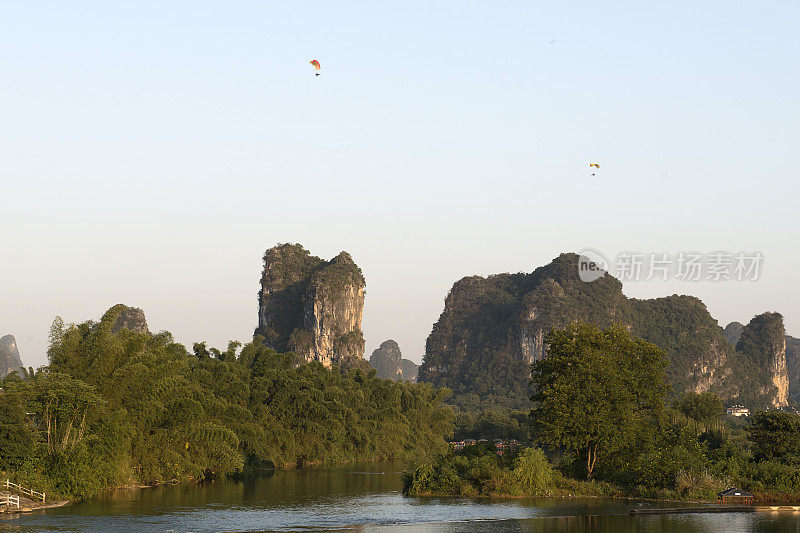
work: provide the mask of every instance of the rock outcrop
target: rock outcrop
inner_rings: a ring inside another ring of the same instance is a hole
[[[412,361],[408,359],[401,359],[401,370],[403,378],[412,381],[416,382],[417,381],[419,365]]]
[[[500,274],[487,277],[471,276],[456,282],[447,296],[444,309],[427,340],[423,363],[419,370],[419,380],[454,389],[454,399],[469,397],[463,402],[471,404],[477,401],[521,407],[528,405],[530,364],[546,355],[545,335],[550,331],[576,321],[590,322],[604,328],[614,323],[624,325],[635,335],[660,346],[668,356],[667,378],[677,391],[716,392],[727,398],[759,398],[766,405],[777,403],[783,405],[783,392],[773,395],[770,391],[750,389],[746,370],[751,358],[738,356],[723,330],[697,297],[675,295],[649,300],[629,299],[622,293],[622,284],[607,273],[590,282],[583,282],[578,275],[578,254],[562,254],[551,263],[528,274]],[[775,348],[767,365],[771,365],[777,377],[773,381],[771,372],[757,385],[762,388],[774,386],[783,391],[785,363]]]
[[[369,360],[370,365],[376,370],[378,377],[385,379],[390,379],[396,381],[403,379],[415,381],[417,376],[418,366],[414,362],[407,359],[403,359],[401,351],[396,341],[392,340],[387,340],[382,343],[378,349],[374,350]]]
[[[759,393],[769,395],[773,407],[784,407],[788,405],[789,381],[786,353],[786,338],[782,315],[778,313],[764,313],[754,317],[747,325],[742,328],[740,337],[736,345],[736,351],[745,356],[750,367],[755,371],[766,377],[767,384],[763,385]]]
[[[145,334],[150,334],[144,312],[139,308],[130,307],[123,304],[118,304],[108,309],[101,319],[101,322],[111,322],[111,332],[115,334],[124,329]]]
[[[255,334],[263,337],[267,345],[280,352],[294,352],[305,362],[318,361],[328,368],[333,364],[364,367],[364,341],[361,329],[365,292],[365,281],[361,271],[347,252],[342,252],[328,262],[312,255],[299,244],[282,244],[266,250],[259,294],[259,320]]]
[[[744,324],[735,321],[730,323],[726,326],[724,330],[724,334],[727,340],[734,346],[738,343]]]
[[[0,338],[0,380],[14,371],[18,371],[23,368],[23,366],[16,341],[14,336],[9,334]]]
[[[789,384],[789,396],[796,402],[800,402],[800,339],[787,335],[785,339],[786,341],[786,359]]]

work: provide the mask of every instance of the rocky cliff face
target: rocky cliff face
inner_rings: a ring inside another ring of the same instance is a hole
[[[348,366],[363,366],[364,341],[361,329],[365,292],[365,281],[361,271],[347,252],[342,252],[328,262],[312,255],[299,244],[281,244],[266,251],[259,295],[259,320],[255,334],[263,337],[267,345],[280,352],[293,351],[305,362],[318,361],[327,367],[336,364]]]
[[[382,343],[378,349],[374,350],[370,358],[369,362],[372,367],[376,369],[378,377],[385,379],[390,379],[395,381],[403,379],[410,380],[416,380],[418,367],[414,362],[407,359],[403,359],[399,346],[395,340],[387,340]]]
[[[150,334],[143,309],[130,307],[123,304],[118,304],[108,309],[101,319],[101,322],[111,322],[111,332],[115,334],[124,329],[145,334]]]
[[[786,341],[786,359],[789,384],[789,396],[796,402],[800,401],[800,339],[787,335],[785,339]]]
[[[480,397],[511,398],[524,404],[527,400],[530,363],[542,357],[546,351],[544,336],[552,328],[578,320],[592,321],[601,325],[610,325],[620,316],[628,315],[627,302],[621,291],[621,284],[611,276],[605,276],[589,284],[579,281],[577,267],[578,255],[564,254],[550,264],[529,274],[498,274],[486,278],[475,276],[464,278],[453,286],[445,301],[445,308],[426,341],[426,352],[417,379],[453,389],[456,395],[463,394]]]
[[[526,405],[530,363],[545,356],[547,348],[543,338],[549,331],[576,321],[591,322],[603,327],[616,323],[624,325],[635,335],[664,348],[669,360],[667,371],[668,379],[678,391],[716,391],[733,398],[740,394],[737,377],[738,360],[722,329],[700,300],[693,297],[676,295],[650,300],[629,299],[623,295],[621,282],[607,274],[586,284],[578,277],[578,255],[562,254],[551,263],[528,274],[500,274],[487,277],[468,277],[456,282],[445,300],[445,307],[427,340],[424,360],[419,372],[419,381],[427,381],[454,389],[455,398],[467,396],[507,403],[506,398],[518,399],[520,405]]]
[[[630,325],[632,333],[661,347],[667,354],[669,361],[667,376],[678,391],[707,392],[711,391],[728,395],[738,394],[730,380],[735,362],[733,346],[727,341],[719,324],[710,314],[702,301],[695,297],[683,295],[673,295],[667,297],[645,300],[631,299]]]
[[[788,405],[789,381],[786,354],[786,338],[783,317],[778,313],[764,313],[755,317],[741,330],[741,334],[736,346],[736,351],[743,355],[753,370],[762,376],[767,376],[761,382],[766,381],[759,392],[769,396],[773,407],[783,407]]]
[[[16,341],[14,336],[9,334],[0,338],[0,380],[15,370],[20,370],[23,366],[18,349]]]

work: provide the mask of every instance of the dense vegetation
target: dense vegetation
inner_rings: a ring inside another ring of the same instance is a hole
[[[695,297],[681,295],[646,300],[630,299],[631,310],[630,317],[631,330],[635,335],[656,345],[664,351],[669,363],[666,374],[669,383],[679,393],[691,390],[699,383],[709,378],[698,371],[698,367],[714,367],[720,364],[727,365],[732,359],[734,350],[724,335],[724,331],[710,314],[702,301]],[[736,383],[729,395],[734,397],[741,383]],[[727,385],[717,381],[717,388]]]
[[[711,390],[732,403],[745,403],[752,408],[765,408],[771,405],[776,391],[772,383],[771,366],[767,361],[775,346],[773,334],[782,328],[780,315],[768,313],[744,328],[744,337],[738,352],[701,300],[694,297],[674,295],[650,300],[629,299],[622,292],[622,284],[610,274],[586,284],[578,277],[578,255],[562,254],[551,263],[528,274],[500,274],[487,277],[467,277],[455,283],[445,301],[445,307],[427,340],[426,351],[417,379],[453,389],[454,393],[449,402],[464,411],[478,411],[492,408],[525,409],[529,394],[529,364],[544,355],[543,337],[551,331],[576,322],[589,322],[604,328],[618,323],[630,329],[633,334],[660,347],[667,356],[666,376],[669,387],[677,394],[695,390]],[[800,372],[800,362],[789,371]]]
[[[622,327],[614,326],[602,331],[593,325],[577,324],[562,330],[557,330],[548,335],[549,356],[533,364],[533,377],[534,390],[532,416],[535,422],[535,432],[539,440],[553,448],[563,448],[575,453],[576,460],[585,468],[587,478],[591,479],[599,457],[602,464],[628,448],[639,449],[649,430],[654,424],[663,402],[665,392],[664,373],[666,361],[662,351],[654,345],[633,337]]]
[[[258,339],[242,347],[232,342],[224,352],[198,343],[190,353],[167,333],[152,335],[126,330],[111,332],[115,318],[111,312],[98,321],[66,326],[58,321],[52,327],[48,367],[21,377],[14,374],[4,380],[0,403],[0,469],[8,470],[11,476],[48,493],[83,498],[111,486],[202,478],[298,464],[392,458],[441,450],[452,431],[452,411],[442,403],[450,391],[434,389],[431,385],[380,380],[373,371],[327,369],[318,363],[297,365],[292,354],[278,354]]]
[[[665,395],[664,354],[657,346],[631,336],[625,329],[613,326],[603,330],[589,324],[576,324],[550,334],[546,340],[551,346],[550,356],[532,366],[536,393],[531,397],[533,422],[532,445],[521,452],[523,457],[536,458],[526,475],[537,482],[527,485],[520,483],[521,468],[514,455],[498,455],[491,445],[466,447],[409,468],[405,475],[405,487],[409,494],[436,494],[525,496],[573,494],[627,495],[659,498],[714,499],[717,492],[734,485],[754,492],[762,499],[800,501],[800,415],[778,411],[759,411],[750,420],[724,415],[721,398],[711,393],[688,393],[672,399]],[[541,462],[541,449],[550,461]]]
[[[547,496],[552,494],[556,477],[554,470],[542,451],[532,447],[499,455],[492,444],[478,444],[437,457],[432,463],[422,465],[403,473],[403,492],[407,494],[420,495],[447,495],[471,497],[478,496]]]
[[[481,411],[457,411],[455,420],[454,440],[459,441],[466,439],[489,439],[515,440],[526,443],[531,440],[531,428],[530,410],[514,410],[495,408]]]

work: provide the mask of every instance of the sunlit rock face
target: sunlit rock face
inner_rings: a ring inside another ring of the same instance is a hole
[[[786,355],[786,338],[783,317],[778,313],[764,313],[754,317],[747,325],[742,328],[741,334],[736,346],[736,350],[747,358],[752,368],[764,373],[768,376],[769,382],[760,390],[765,394],[769,395],[771,403],[774,407],[783,407],[788,405],[789,389],[789,376]]]
[[[775,354],[772,363],[773,379],[773,383],[778,390],[772,402],[775,407],[784,407],[788,405],[789,380],[788,375],[788,370],[786,360],[786,342],[784,336],[783,345]]]
[[[379,348],[373,351],[369,361],[370,365],[376,370],[378,377],[385,379],[390,379],[395,381],[403,379],[410,380],[416,380],[418,367],[414,362],[407,359],[403,359],[401,351],[396,341],[390,339],[382,343]]]
[[[19,371],[23,367],[15,337],[9,334],[0,338],[0,380],[15,370]]]
[[[785,339],[786,341],[786,359],[789,384],[789,397],[796,401],[800,400],[800,339],[787,335]]]
[[[318,361],[329,368],[332,364],[365,367],[363,335],[361,329],[366,285],[362,272],[347,252],[342,252],[329,261],[313,256],[299,244],[281,244],[265,251],[259,296],[258,326],[254,334],[264,338],[264,343],[280,352],[294,352],[304,362]]]

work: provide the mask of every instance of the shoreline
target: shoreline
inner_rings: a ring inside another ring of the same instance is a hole
[[[63,507],[75,502],[71,500],[60,500],[52,503],[44,503],[39,505],[20,507],[19,509],[9,508],[0,511],[0,516],[5,515],[6,518],[17,518],[27,514],[34,513],[38,511]]]
[[[92,500],[117,491],[135,491],[154,488],[162,486],[193,485],[197,486],[202,485],[204,481],[191,478],[183,480],[176,479],[160,481],[149,484],[137,483],[108,487],[93,497],[83,500],[59,500],[55,502],[31,506],[22,506],[18,509],[0,509],[0,517],[11,519],[20,517],[38,511],[63,507],[74,504]],[[287,463],[270,470],[260,470],[251,472],[243,476],[259,476],[272,475],[278,472],[301,471],[307,468],[312,469],[323,469],[361,462],[371,463],[391,461],[395,459],[377,458],[377,459],[351,460],[328,463],[321,461],[309,461],[302,464],[296,462]],[[241,474],[231,476],[225,476],[238,481]]]
[[[657,498],[628,495],[620,493],[612,494],[583,494],[571,492],[567,494],[561,494],[557,493],[539,496],[512,494],[495,494],[471,496],[437,493],[424,493],[404,494],[408,497],[418,498],[449,498],[463,500],[486,501],[549,499],[554,500],[574,500],[579,499],[629,501],[660,503],[671,503],[691,505],[706,505],[711,506],[720,505],[718,500],[706,500],[694,498],[681,499],[677,498]],[[754,494],[752,507],[763,506],[800,506],[800,495],[789,494],[785,495],[765,494]]]
[[[471,496],[435,493],[426,493],[404,494],[404,496],[414,498],[442,498],[488,502],[532,500],[604,500],[628,502],[674,503],[687,506],[694,505],[713,507],[719,505],[718,500],[707,500],[692,498],[657,498],[628,495],[621,492],[605,493],[582,493],[563,489],[550,494],[539,496],[515,494],[495,494]],[[19,518],[29,514],[50,509],[59,508],[84,501],[89,501],[119,491],[135,491],[163,486],[190,485],[199,486],[203,484],[193,479],[180,480],[169,480],[148,484],[131,484],[112,487],[104,490],[94,497],[86,500],[61,500],[50,503],[22,506],[18,509],[7,508],[0,511],[0,517],[10,519]],[[800,494],[755,493],[752,508],[761,507],[800,506]],[[315,462],[307,462],[302,466],[295,464],[286,464],[271,471],[263,471],[251,474],[259,477],[278,472],[301,471],[305,468],[318,469],[331,469],[344,465],[361,462],[371,463],[385,461],[385,458],[369,461],[346,461],[333,463]],[[233,477],[234,482],[241,482],[240,478]]]

